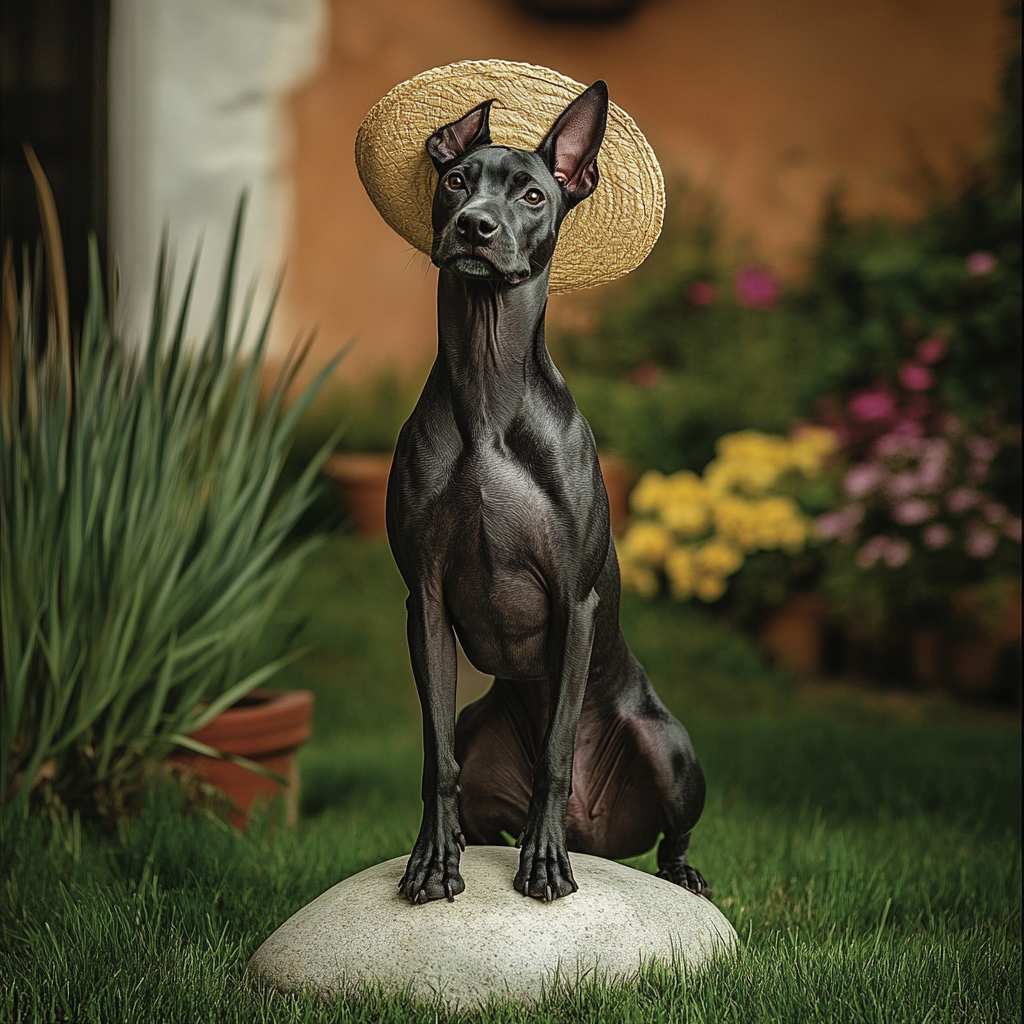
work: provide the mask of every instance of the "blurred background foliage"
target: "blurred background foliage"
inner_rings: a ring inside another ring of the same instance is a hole
[[[850,217],[845,211],[840,187],[825,198],[818,239],[809,254],[807,278],[784,288],[739,248],[724,243],[714,197],[682,181],[671,187],[666,230],[648,261],[623,286],[609,290],[592,330],[563,333],[551,339],[552,349],[599,441],[643,469],[700,471],[713,456],[716,437],[743,428],[785,433],[795,420],[815,417],[821,402],[831,396],[842,398],[880,379],[892,379],[922,339],[940,333],[949,344],[937,398],[973,426],[991,418],[1020,427],[1020,308],[1021,304],[1020,46],[1008,53],[1001,84],[1002,104],[993,122],[994,136],[988,152],[974,159],[965,155],[959,179],[949,182],[924,165],[913,176],[923,213],[909,223],[881,217]],[[1003,496],[1008,499],[1020,476],[1005,479]],[[758,271],[765,279],[759,289],[748,280]]]
[[[833,429],[840,445],[811,478],[783,474],[774,490],[808,526],[804,543],[702,550],[700,531],[675,536],[676,583],[691,571],[682,565],[686,544],[699,566],[714,554],[722,572],[674,590],[696,596],[734,624],[756,632],[793,593],[815,592],[828,599],[831,618],[860,637],[939,626],[959,635],[1009,628],[1020,563],[1020,396],[1021,290],[1020,49],[1017,43],[1006,54],[989,145],[962,157],[958,174],[944,177],[911,153],[907,182],[920,212],[911,219],[848,214],[839,185],[823,198],[818,234],[806,252],[806,271],[795,280],[781,281],[744,242],[724,237],[723,212],[713,192],[680,179],[670,183],[667,223],[659,243],[640,270],[596,296],[580,328],[549,328],[549,346],[602,450],[623,458],[634,474],[709,471],[727,436],[750,430],[781,439],[818,425]],[[416,397],[415,389],[393,374],[360,392],[327,395],[300,424],[297,466],[340,419],[345,423],[340,449],[388,452]],[[624,572],[625,582],[652,596],[652,568],[672,591],[666,550]],[[304,522],[307,528],[342,519],[334,494],[325,491]],[[880,672],[877,660],[868,659],[866,672]]]

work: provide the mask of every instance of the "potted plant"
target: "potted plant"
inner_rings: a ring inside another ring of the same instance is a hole
[[[831,492],[824,472],[825,463],[839,442],[829,429],[803,427],[791,439],[750,430],[722,436],[717,443],[717,458],[708,464],[701,476],[684,470],[668,476],[651,470],[642,476],[629,500],[635,514],[618,545],[623,584],[650,598],[664,587],[679,601],[695,597],[709,605],[723,600],[731,590],[741,589],[742,605],[737,612],[764,621],[761,638],[780,662],[793,669],[815,673],[820,667],[820,634],[825,618],[820,600],[801,595],[790,598],[804,553],[814,538],[810,515]]]
[[[164,246],[157,271],[153,319],[145,345],[121,336],[106,312],[95,241],[90,242],[90,296],[81,334],[72,338],[56,208],[41,168],[30,153],[39,198],[46,257],[46,310],[38,300],[44,283],[25,261],[19,293],[10,245],[5,249],[0,327],[0,382],[3,390],[0,453],[0,617],[3,662],[0,788],[4,816],[27,814],[34,785],[44,776],[55,799],[110,815],[130,805],[150,772],[177,748],[238,760],[238,755],[205,745],[194,736],[272,677],[294,655],[286,655],[243,674],[240,667],[278,600],[318,541],[314,538],[286,547],[285,539],[309,502],[326,446],[293,484],[277,492],[276,483],[294,424],[331,367],[325,368],[290,409],[283,404],[299,360],[290,359],[264,401],[260,380],[270,312],[258,323],[249,358],[242,360],[244,329],[229,334],[244,203],[239,204],[213,324],[200,342],[185,341],[194,264],[175,315],[168,306],[172,283]]]
[[[371,537],[386,535],[386,494],[392,459],[392,455],[380,453],[335,452],[325,461],[323,470],[334,482],[338,489],[339,495],[350,515],[354,529],[360,536]]]
[[[840,502],[816,521],[818,535],[832,541],[822,582],[839,614],[853,627],[862,647],[874,637],[891,646],[895,634],[906,653],[904,670],[921,686],[949,686],[974,695],[996,686],[996,667],[1004,647],[1020,640],[1012,625],[1019,596],[1021,520],[993,491],[1007,468],[1019,463],[1019,431],[1002,427],[992,415],[973,428],[928,396],[937,381],[934,367],[946,354],[946,339],[933,335],[918,344],[915,358],[902,364],[897,383],[882,381],[853,393],[841,414],[835,410],[830,422],[844,436],[846,465]]]

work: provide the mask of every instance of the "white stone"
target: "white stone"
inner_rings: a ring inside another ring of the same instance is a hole
[[[430,1000],[439,996],[448,1008],[476,1006],[492,995],[528,1000],[539,998],[546,988],[594,974],[606,979],[634,976],[643,961],[674,959],[693,969],[738,942],[733,927],[711,902],[657,877],[599,857],[572,853],[570,857],[579,892],[547,904],[521,895],[511,886],[520,851],[510,847],[468,847],[460,863],[467,890],[451,903],[441,900],[414,906],[397,895],[407,856],[375,865],[337,884],[298,912],[266,940],[250,961],[249,970],[269,984],[288,991],[307,987],[326,996],[368,984]]]

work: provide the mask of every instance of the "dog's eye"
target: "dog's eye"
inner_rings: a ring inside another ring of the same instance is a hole
[[[537,205],[541,203],[545,197],[543,192],[536,188],[532,188],[527,191],[523,197],[524,201],[531,205]]]
[[[465,187],[465,183],[461,174],[454,172],[447,176],[446,183],[447,187],[453,190],[460,190]]]

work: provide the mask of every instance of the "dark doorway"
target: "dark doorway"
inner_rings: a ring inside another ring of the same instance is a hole
[[[25,244],[33,249],[40,232],[34,189],[22,149],[23,141],[33,146],[53,189],[64,240],[73,325],[80,324],[87,293],[87,237],[94,230],[105,258],[107,223],[107,144],[109,0],[0,0],[0,136],[2,140],[0,206],[3,239],[13,238],[16,263]]]

